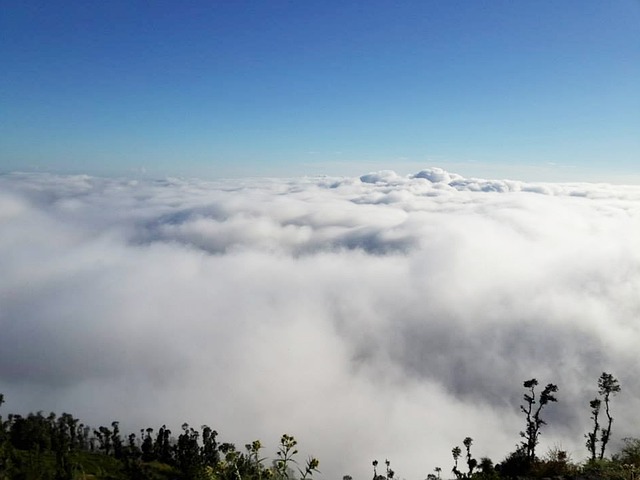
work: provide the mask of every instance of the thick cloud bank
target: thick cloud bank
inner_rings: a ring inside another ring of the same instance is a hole
[[[640,434],[638,369],[640,327],[640,187],[597,184],[546,184],[470,179],[434,168],[406,177],[387,170],[354,178],[316,178],[211,182],[179,180],[131,181],[75,176],[12,174],[0,176],[0,389],[7,399],[6,411],[67,411],[95,425],[119,419],[125,428],[187,423],[216,427],[223,439],[243,444],[259,437],[273,448],[282,432],[296,435],[303,454],[318,455],[325,478],[369,478],[371,460],[389,458],[400,479],[421,480],[436,466],[451,469],[450,449],[473,436],[475,456],[489,455],[497,462],[520,440],[522,381],[533,377],[560,385],[559,404],[549,406],[539,453],[555,445],[569,450],[576,461],[585,457],[584,436],[589,424],[589,400],[595,396],[597,376],[604,370],[619,378],[623,390],[614,400],[614,440]]]

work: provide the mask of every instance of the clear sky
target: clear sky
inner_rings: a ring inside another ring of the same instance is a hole
[[[640,180],[640,4],[639,0],[513,1],[223,1],[2,1],[0,5],[0,171],[31,170],[118,175],[140,172],[210,177],[255,175],[356,174],[383,168],[412,172],[426,166],[438,166],[462,173],[554,180],[581,179]]]

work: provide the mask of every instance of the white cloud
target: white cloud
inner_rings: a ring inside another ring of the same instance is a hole
[[[559,404],[550,406],[540,452],[556,442],[573,451],[574,458],[584,458],[583,438],[598,375],[605,369],[620,378],[623,390],[614,402],[614,438],[639,434],[636,418],[640,386],[636,379],[640,308],[640,187],[599,184],[544,184],[464,178],[435,168],[404,177],[388,171],[351,178],[315,178],[206,182],[175,179],[133,182],[113,179],[14,174],[0,177],[0,389],[7,398],[6,410],[66,410],[95,425],[116,419],[130,427],[208,423],[225,439],[243,444],[258,437],[273,447],[282,432],[298,436],[302,452],[317,455],[326,478],[370,475],[370,461],[389,459],[400,478],[421,479],[436,466],[451,469],[450,450],[466,436],[473,436],[475,456],[490,455],[497,463],[519,440],[522,381],[532,377],[560,385]]]

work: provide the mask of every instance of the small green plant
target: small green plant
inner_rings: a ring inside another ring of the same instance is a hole
[[[291,464],[298,464],[294,457],[298,453],[297,447],[297,440],[292,436],[287,434],[283,434],[280,440],[277,453],[277,458],[275,462],[276,474],[281,478],[287,480],[292,479]],[[304,480],[312,478],[313,473],[320,473],[318,469],[319,465],[319,460],[314,457],[309,457],[307,460],[303,469],[297,468],[300,475],[300,480]]]
[[[304,480],[308,478],[312,478],[312,473],[320,473],[318,469],[319,463],[318,459],[313,457],[309,457],[306,462],[304,470],[299,469],[300,476],[301,480]]]
[[[289,470],[290,470],[289,464],[297,462],[292,458],[299,452],[296,448],[297,442],[294,437],[287,434],[283,434],[280,440],[277,453],[278,458],[275,463],[276,469],[281,478],[288,479],[290,478]]]
[[[250,444],[246,444],[245,447],[247,450],[248,462],[250,467],[256,472],[258,479],[262,479],[262,474],[264,470],[263,465],[263,461],[267,458],[259,456],[260,449],[263,448],[259,440],[255,440]]]

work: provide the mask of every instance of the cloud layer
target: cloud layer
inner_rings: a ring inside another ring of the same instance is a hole
[[[470,179],[434,168],[406,177],[387,170],[352,178],[251,179],[217,182],[190,180],[136,181],[75,176],[12,174],[0,176],[0,390],[7,397],[6,411],[65,410],[95,425],[118,419],[127,428],[187,423],[216,427],[223,439],[243,444],[258,437],[273,448],[281,433],[295,434],[303,452],[319,456],[325,478],[367,478],[372,460],[389,458],[400,478],[421,480],[437,466],[450,470],[450,449],[471,435],[476,456],[489,455],[497,462],[519,442],[522,381],[533,377],[560,385],[559,404],[550,406],[540,450],[559,444],[578,460],[585,457],[584,436],[599,374],[606,370],[619,378],[623,391],[614,401],[614,439],[640,434],[637,369],[640,333],[640,187],[599,184],[533,184],[515,181]]]

